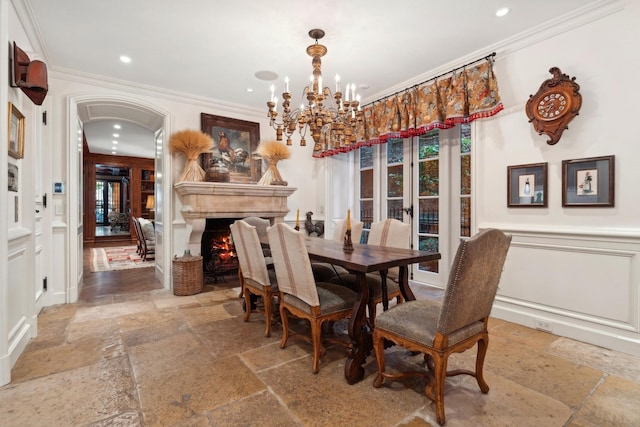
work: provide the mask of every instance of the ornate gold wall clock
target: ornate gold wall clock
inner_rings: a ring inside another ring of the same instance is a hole
[[[558,142],[564,130],[568,128],[568,124],[579,112],[582,102],[582,98],[579,92],[580,87],[575,81],[576,77],[571,78],[567,75],[562,73],[558,67],[553,67],[548,71],[554,76],[542,83],[536,94],[530,96],[526,104],[525,110],[528,117],[538,134],[546,134],[551,138],[546,142],[552,146]]]

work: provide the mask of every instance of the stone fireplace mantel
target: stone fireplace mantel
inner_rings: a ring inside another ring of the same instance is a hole
[[[202,182],[185,182],[174,183],[174,188],[180,198],[182,204],[181,213],[190,229],[189,248],[192,254],[200,253],[202,234],[205,228],[207,218],[239,218],[254,216],[270,219],[271,223],[283,222],[285,216],[289,211],[286,199],[298,189],[296,187],[232,183]]]

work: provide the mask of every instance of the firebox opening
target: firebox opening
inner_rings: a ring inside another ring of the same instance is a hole
[[[201,253],[203,257],[203,271],[205,278],[205,283],[211,278],[216,284],[219,278],[224,279],[224,275],[237,273],[238,267],[238,261],[231,235],[230,226],[237,218],[207,218],[201,242]]]

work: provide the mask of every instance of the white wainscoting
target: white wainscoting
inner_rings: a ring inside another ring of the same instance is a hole
[[[8,274],[7,293],[7,301],[12,302],[7,307],[8,334],[7,335],[8,351],[11,367],[15,364],[16,360],[23,351],[31,337],[37,332],[31,323],[34,298],[33,292],[32,275],[26,274],[31,257],[27,256],[28,248],[29,234],[26,232],[9,242],[7,265]]]
[[[512,235],[512,241],[492,314],[496,317],[564,336],[640,356],[640,235],[623,231],[609,232],[584,232],[572,230],[553,231],[507,229],[495,226]]]

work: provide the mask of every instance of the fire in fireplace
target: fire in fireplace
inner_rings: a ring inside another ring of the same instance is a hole
[[[231,235],[230,226],[236,219],[232,218],[207,218],[206,223],[201,242],[201,253],[203,257],[203,272],[206,278],[212,278],[216,284],[219,277],[224,279],[224,275],[236,273],[238,268],[238,261]]]

